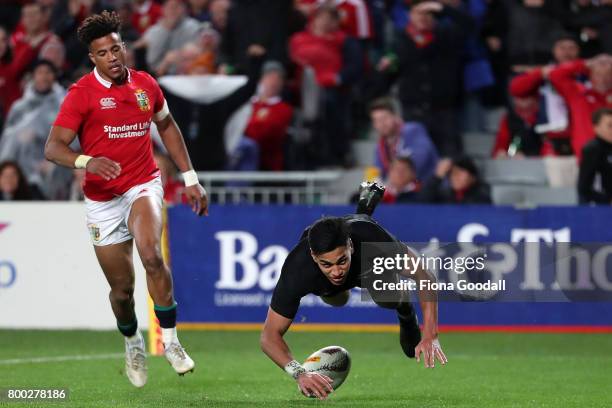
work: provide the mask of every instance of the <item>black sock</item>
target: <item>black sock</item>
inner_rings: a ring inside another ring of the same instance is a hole
[[[174,328],[176,325],[176,310],[177,306],[176,302],[171,306],[161,306],[155,305],[154,310],[159,322],[161,328]]]
[[[132,337],[136,332],[138,327],[138,323],[135,319],[132,323],[122,324],[117,321],[117,326],[119,330],[124,336],[128,337]]]

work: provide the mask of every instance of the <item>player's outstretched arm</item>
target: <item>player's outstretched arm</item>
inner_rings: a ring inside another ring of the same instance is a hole
[[[315,396],[320,399],[324,399],[333,391],[331,378],[320,374],[307,372],[298,362],[293,359],[289,348],[283,337],[293,321],[277,313],[271,308],[269,308],[267,317],[261,334],[260,343],[262,350],[269,358],[293,377],[296,381],[301,392],[308,397]]]
[[[44,153],[46,159],[54,163],[65,167],[74,168],[83,168],[89,172],[100,176],[107,180],[115,179],[121,172],[120,164],[105,157],[98,157],[94,158],[80,154],[72,150],[69,146],[76,137],[76,133],[70,129],[57,126],[53,126],[47,140]]]
[[[441,364],[445,365],[448,361],[441,347],[438,337],[438,310],[437,293],[433,290],[418,290],[419,301],[423,317],[422,341],[415,347],[416,362],[420,362],[420,357],[422,352],[425,367],[430,368],[434,368],[436,358]],[[437,280],[433,275],[424,268],[420,267],[410,276],[417,283],[417,287],[421,287],[420,282],[424,280],[431,281]],[[413,252],[409,250],[410,256],[416,256]]]
[[[185,193],[192,207],[193,211],[199,215],[208,215],[208,205],[207,194],[205,190],[200,184],[195,173],[184,142],[181,132],[171,114],[169,113],[162,119],[155,122],[163,143],[172,159],[184,177],[186,186]]]

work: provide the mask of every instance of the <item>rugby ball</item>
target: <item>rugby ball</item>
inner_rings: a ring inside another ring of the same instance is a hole
[[[351,364],[350,356],[347,350],[339,346],[328,346],[317,351],[310,355],[305,361],[303,365],[304,369],[309,372],[315,372],[330,377],[333,381],[333,389],[336,390],[345,380],[348,376]]]

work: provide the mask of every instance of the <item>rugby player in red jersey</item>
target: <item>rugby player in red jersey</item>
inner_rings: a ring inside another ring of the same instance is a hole
[[[139,331],[134,308],[134,271],[132,255],[134,241],[146,271],[148,290],[155,304],[155,312],[161,326],[166,358],[180,376],[193,370],[195,364],[178,341],[176,330],[176,304],[173,294],[172,276],[161,255],[162,207],[163,189],[153,155],[150,125],[154,122],[171,157],[183,175],[185,183],[185,193],[196,214],[207,214],[207,196],[194,171],[180,131],[171,115],[159,85],[149,74],[126,67],[126,50],[119,34],[120,23],[117,14],[106,12],[88,17],[78,29],[79,39],[89,48],[89,57],[96,67],[70,88],[51,130],[45,149],[45,157],[56,164],[71,168],[84,168],[86,172],[84,188],[87,211],[87,223],[97,258],[110,286],[110,302],[117,321],[118,330],[125,336],[127,377],[135,387],[142,387],[147,379],[144,339]],[[74,152],[69,146],[78,134],[83,153]]]

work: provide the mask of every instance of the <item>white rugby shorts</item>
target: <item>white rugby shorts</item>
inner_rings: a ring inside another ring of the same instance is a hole
[[[102,246],[116,244],[126,241],[133,238],[128,229],[128,219],[133,204],[138,198],[148,196],[153,197],[155,202],[161,210],[163,203],[163,189],[160,176],[146,183],[134,186],[122,195],[116,197],[109,201],[96,201],[85,198],[85,202],[87,211],[87,225],[93,245]]]

